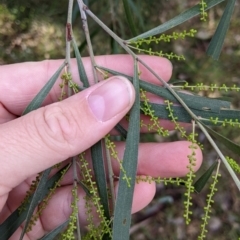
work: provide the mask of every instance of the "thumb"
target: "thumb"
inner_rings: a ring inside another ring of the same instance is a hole
[[[61,102],[59,102],[43,107],[15,120],[0,125],[0,164],[1,168],[0,181],[0,186],[5,186],[5,191],[10,189],[16,186],[28,177],[70,157],[82,152],[90,147],[108,133],[123,117],[130,109],[134,101],[134,90],[132,84],[126,79],[122,77],[113,77],[95,85]],[[5,192],[0,189],[0,195]],[[14,178],[9,178],[9,176],[14,176]]]

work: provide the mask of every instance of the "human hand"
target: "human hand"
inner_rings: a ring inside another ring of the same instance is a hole
[[[60,92],[59,84],[55,85],[43,104],[45,106],[22,117],[19,117],[25,108],[63,61],[55,60],[35,63],[24,63],[2,66],[0,68],[0,177],[0,223],[4,221],[21,203],[32,180],[37,173],[84,151],[106,135],[126,114],[130,109],[134,101],[134,90],[131,84],[125,79],[121,77],[111,77],[111,80],[101,82],[61,102],[57,102]],[[177,177],[184,176],[188,171],[187,166],[189,162],[187,157],[190,153],[189,142],[185,141],[166,143],[141,143],[139,149],[139,160],[137,174],[142,175],[168,177]],[[68,218],[71,212],[70,204],[71,200],[72,179],[69,173],[63,180],[60,187],[50,201],[47,207],[34,227],[32,231],[27,234],[24,239],[37,239],[63,222]],[[97,64],[129,75],[133,74],[133,66],[132,57],[125,55],[95,57]],[[150,183],[141,182],[135,186],[132,210],[133,213],[139,211],[151,201],[155,193],[155,183]],[[168,60],[159,57],[141,56],[142,59],[166,81],[170,79],[172,67]],[[158,84],[157,80],[140,65],[141,78],[146,79],[150,82]],[[84,63],[89,79],[93,78],[89,58],[85,58]],[[202,159],[201,151],[196,149],[196,162],[195,170],[199,169]],[[74,81],[79,79],[75,61],[72,61],[72,72]],[[124,143],[116,143],[119,156],[123,155]],[[21,232],[20,227],[10,239],[18,239]],[[119,172],[119,166],[113,161],[115,175]],[[170,128],[171,124],[166,121],[161,121],[164,127]],[[85,192],[80,190],[80,200]],[[84,208],[81,200],[78,208]],[[84,214],[79,217],[84,222]]]

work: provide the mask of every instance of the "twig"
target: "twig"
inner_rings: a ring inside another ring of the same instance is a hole
[[[72,160],[73,168],[73,172],[74,184],[74,188],[78,186],[79,178],[78,180],[77,168],[76,164],[77,160],[77,156],[75,156],[75,158],[74,156]],[[77,239],[80,240],[81,240],[80,224],[79,214],[79,210],[76,215],[77,221],[76,223],[77,227]]]
[[[108,176],[110,177],[108,177],[110,188],[112,203],[112,209],[116,208],[115,207],[115,199],[114,182],[114,174],[113,172],[111,159],[110,152],[108,147],[105,147],[106,155],[107,164],[108,170]],[[104,140],[105,146],[107,146],[106,139],[108,137],[105,137]]]
[[[70,67],[71,60],[70,62],[71,56],[71,49],[72,31],[72,16],[73,4],[73,0],[69,0],[68,9],[67,21],[66,28],[66,55],[67,69],[67,73],[71,73],[71,65]],[[68,83],[68,97],[72,95],[72,90],[69,86],[69,81]]]
[[[83,26],[83,28],[85,35],[87,43],[89,54],[91,61],[92,65],[92,69],[94,78],[94,83],[91,83],[89,79],[90,86],[98,82],[98,79],[95,67],[96,63],[95,62],[93,50],[89,33],[89,30],[87,21],[87,17],[85,12],[88,8],[87,7],[83,2],[82,0],[77,0],[79,7],[80,12]]]

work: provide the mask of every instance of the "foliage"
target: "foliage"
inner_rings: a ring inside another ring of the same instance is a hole
[[[89,1],[89,8],[85,7],[83,1],[78,0],[80,14],[83,21],[92,21],[107,32],[111,39],[112,53],[121,52],[120,47],[134,58],[134,76],[130,78],[136,91],[136,99],[133,107],[127,118],[129,123],[127,135],[120,136],[127,141],[123,159],[119,158],[114,143],[109,135],[105,137],[101,144],[92,148],[99,150],[103,144],[107,157],[100,156],[102,163],[115,159],[120,166],[119,187],[116,199],[112,187],[115,176],[109,176],[103,172],[103,178],[108,180],[109,186],[105,184],[99,184],[93,178],[93,172],[83,153],[73,158],[72,163],[74,170],[72,194],[72,213],[69,219],[67,228],[61,235],[62,239],[75,239],[76,230],[78,239],[80,239],[80,223],[78,217],[78,201],[85,201],[85,205],[88,224],[88,232],[82,239],[128,239],[131,220],[131,208],[134,185],[142,181],[150,183],[154,182],[166,185],[170,183],[179,187],[184,185],[185,189],[183,204],[184,204],[184,216],[187,224],[191,223],[196,176],[194,172],[196,147],[204,148],[197,138],[196,125],[200,128],[226,167],[233,179],[238,189],[240,189],[239,179],[235,173],[239,173],[239,164],[230,157],[224,157],[224,155],[210,135],[212,135],[234,152],[239,154],[239,146],[221,135],[217,135],[204,124],[215,125],[222,128],[226,126],[239,128],[240,116],[239,111],[230,108],[230,102],[226,100],[218,100],[201,95],[209,95],[218,91],[229,92],[239,92],[239,86],[235,84],[229,86],[225,84],[219,85],[215,82],[208,84],[177,81],[173,84],[167,84],[143,62],[139,59],[133,51],[180,60],[189,60],[182,54],[163,51],[162,43],[171,45],[173,40],[186,41],[186,37],[196,38],[198,33],[196,29],[184,30],[179,25],[179,31],[174,31],[170,33],[162,33],[172,28],[180,24],[199,14],[203,26],[208,20],[207,10],[211,9],[223,1],[218,0],[198,1],[195,6],[189,6],[185,11],[159,26],[128,40],[123,40],[119,35],[127,36],[131,34],[135,35],[143,30],[143,23],[135,24],[130,9],[134,9],[137,18],[142,19],[140,10],[141,2],[123,1],[126,17],[125,21],[129,25],[130,33],[122,28],[122,23],[114,21],[110,24],[104,24],[90,9],[95,7],[93,1]],[[140,136],[140,128],[145,127],[150,131],[156,131],[162,138],[170,135],[166,129],[162,128],[158,118],[164,118],[170,120],[175,125],[175,130],[180,136],[190,142],[189,148],[192,153],[187,156],[189,160],[187,178],[166,179],[159,177],[145,176],[147,177],[136,176],[138,153],[138,147]],[[73,4],[73,0],[69,0],[66,34],[66,49],[65,60],[58,70],[32,101],[23,113],[23,115],[39,107],[51,89],[60,74],[62,79],[60,101],[84,89],[77,83],[73,82],[71,75],[70,60],[71,52],[70,45],[73,44],[74,53],[77,59],[80,78],[84,87],[89,86],[79,49],[83,48],[88,45],[90,55],[94,60],[94,47],[99,47],[94,42],[94,36],[89,37],[88,25],[85,25],[85,31],[86,41],[73,35],[72,27],[74,22],[74,13],[78,6]],[[18,208],[27,212],[22,219],[27,219],[32,210],[34,196],[41,196],[40,210],[43,209],[58,186],[64,175],[69,168],[65,168],[47,193],[42,190],[38,190],[39,177],[33,182],[24,203]],[[234,1],[229,0],[216,32],[212,39],[220,44],[211,43],[209,53],[214,58],[218,58],[221,50],[233,11]],[[207,237],[207,225],[210,215],[220,170],[218,165],[213,181],[209,188],[210,192],[206,198],[206,207],[203,208],[204,212],[203,222],[199,228],[199,240]],[[143,83],[138,68],[139,64],[143,65],[162,83],[163,87],[158,87]],[[21,13],[28,17],[22,21],[21,30],[29,29],[34,18],[33,15],[34,11],[25,6],[23,2],[19,1],[20,9],[14,17],[18,18]],[[4,12],[10,20],[15,21],[11,12],[16,11],[16,7],[11,1],[1,6],[0,11]],[[146,95],[150,92],[167,99],[161,106],[150,102]],[[184,116],[185,122],[191,122],[193,127],[189,134],[179,123],[180,116]],[[119,74],[98,65],[95,70],[103,74]],[[151,123],[147,124],[140,120],[140,112],[149,117]],[[83,200],[78,198],[78,190],[79,186],[85,191],[86,195]],[[33,215],[34,221],[27,222],[23,232],[30,230],[36,219]],[[190,90],[200,95],[189,96],[181,90]],[[96,179],[102,172],[97,167],[93,166]],[[110,192],[106,203],[101,197],[103,192]],[[206,181],[202,181],[200,188],[202,189],[211,175],[212,170]],[[115,8],[114,1],[109,1],[110,7]],[[7,231],[3,223],[0,227],[1,231]],[[94,219],[96,214],[100,223],[95,223]],[[76,173],[77,166],[80,170],[80,176]],[[20,216],[14,215],[16,221]],[[98,82],[95,71],[95,82]],[[230,117],[225,117],[226,111]],[[43,181],[48,182],[48,176]],[[37,218],[42,213],[38,211]],[[78,49],[76,42],[80,42]],[[153,3],[148,3],[150,8]],[[220,31],[222,26],[225,31]],[[160,50],[155,49],[160,45]],[[155,34],[161,34],[158,38]],[[164,107],[160,112],[156,111]],[[113,21],[116,16],[112,16]],[[199,27],[200,23],[195,25]]]

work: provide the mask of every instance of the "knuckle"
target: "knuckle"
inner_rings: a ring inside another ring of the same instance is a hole
[[[57,144],[57,146],[72,145],[76,139],[79,132],[79,128],[76,119],[70,109],[65,109],[60,106],[61,105],[57,103],[55,104],[54,104],[50,107],[45,107],[43,110],[43,119],[45,128],[45,132],[50,141],[54,143],[52,144]]]

